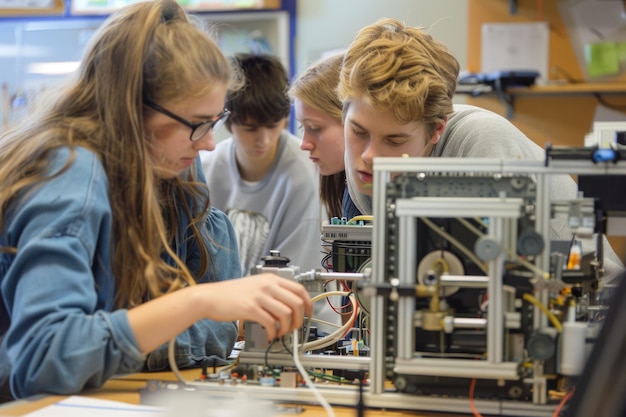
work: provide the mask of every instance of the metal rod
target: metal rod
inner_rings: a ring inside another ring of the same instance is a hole
[[[466,288],[487,288],[489,281],[489,277],[485,276],[474,276],[452,275],[440,275],[440,286],[456,286]]]
[[[361,273],[324,272],[319,272],[315,271],[315,279],[334,279],[348,281],[357,281],[365,279],[365,274]]]

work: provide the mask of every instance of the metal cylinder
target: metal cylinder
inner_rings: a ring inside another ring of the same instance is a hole
[[[453,275],[446,275],[444,274],[440,276],[440,286],[456,286],[466,288],[486,288],[489,281],[489,277],[485,276],[475,276]]]

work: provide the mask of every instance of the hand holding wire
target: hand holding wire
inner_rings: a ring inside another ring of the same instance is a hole
[[[300,284],[271,273],[264,273],[242,278],[203,285],[206,291],[211,291],[215,286],[228,287],[219,289],[218,294],[232,294],[228,297],[211,297],[212,302],[207,306],[206,317],[213,320],[230,321],[240,320],[257,322],[265,328],[269,341],[282,336],[303,326],[305,316],[310,317],[312,313],[312,301],[306,289]]]

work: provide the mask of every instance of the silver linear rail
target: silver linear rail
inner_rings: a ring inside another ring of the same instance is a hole
[[[347,273],[335,272],[316,272],[315,275],[316,279],[323,279],[325,280],[332,279],[348,281],[357,281],[366,279],[364,273],[351,273],[345,272]]]
[[[481,198],[469,197],[465,198],[461,197],[414,197],[412,198],[404,198],[396,200],[396,208],[395,212],[398,217],[408,216],[417,217],[486,217],[484,216],[497,217],[518,218],[520,217],[523,200],[519,198],[497,198],[489,197]]]
[[[443,319],[444,326],[443,324],[444,331],[449,333],[456,329],[464,329],[487,328],[487,318],[477,318],[446,316]],[[504,327],[508,329],[519,329],[521,325],[521,318],[519,313],[513,312],[504,312]]]
[[[435,158],[429,157],[412,158],[394,157],[376,157],[374,161],[374,174],[378,171],[387,173],[404,172],[426,173],[430,172],[443,173],[458,173],[462,175],[469,175],[473,173],[514,174],[541,174],[545,175],[564,174],[569,175],[573,173],[580,175],[588,174],[609,175],[626,175],[626,164],[615,164],[611,162],[594,163],[589,160],[551,160],[548,167],[543,161],[515,160],[508,160],[489,158],[447,158],[439,157]]]
[[[416,375],[424,375],[448,377],[474,378],[483,379],[495,379],[518,380],[519,376],[518,370],[519,364],[514,362],[491,363],[484,361],[457,359],[414,358],[409,360],[400,359],[396,359],[394,370],[397,374]]]

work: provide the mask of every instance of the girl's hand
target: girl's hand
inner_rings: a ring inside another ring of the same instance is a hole
[[[206,317],[213,320],[224,321],[246,320],[256,322],[264,327],[268,336],[268,340],[272,340],[304,325],[304,317],[312,315],[312,303],[311,298],[306,289],[300,284],[290,280],[271,273],[265,273],[237,279],[212,283],[202,284],[203,292],[210,300],[207,304],[207,298],[203,297],[203,303],[206,307]]]

